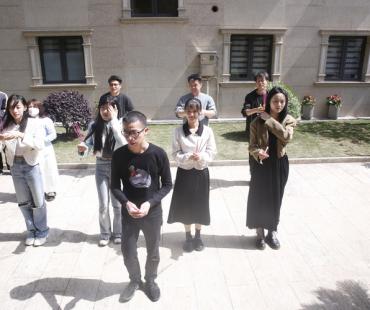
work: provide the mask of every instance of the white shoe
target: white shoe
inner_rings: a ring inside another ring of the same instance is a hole
[[[27,246],[29,246],[34,245],[35,239],[34,237],[27,237],[25,240],[24,244]]]
[[[115,239],[114,237],[113,243],[116,244],[121,244],[121,238],[120,237],[116,237]]]
[[[108,245],[110,241],[109,239],[101,239],[99,242],[99,246],[103,247]]]
[[[42,237],[44,238],[35,238],[35,240],[33,244],[36,247],[41,246],[45,244],[47,240],[47,237]]]

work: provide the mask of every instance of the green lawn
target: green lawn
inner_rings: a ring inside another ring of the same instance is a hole
[[[352,120],[350,121],[338,121],[310,122],[300,123],[295,131],[293,140],[288,147],[289,158],[331,157],[344,156],[370,156],[370,120]],[[247,159],[248,146],[244,132],[245,123],[241,122],[229,123],[212,123],[211,126],[215,134],[218,153],[216,159],[224,160]],[[80,159],[75,148],[79,141],[73,138],[67,138],[63,128],[58,128],[58,137],[54,145],[57,156],[58,163],[82,162],[83,163],[94,162],[94,158],[91,156]],[[150,125],[149,141],[164,148],[169,155],[171,151],[171,141],[174,128],[180,125]]]

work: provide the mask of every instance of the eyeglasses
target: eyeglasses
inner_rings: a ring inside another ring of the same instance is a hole
[[[111,83],[108,85],[113,86],[119,86],[121,84],[117,83]]]
[[[138,131],[132,130],[134,131],[129,131],[123,130],[122,133],[126,138],[132,137],[131,138],[137,139],[141,133],[146,129],[144,127],[143,129]]]

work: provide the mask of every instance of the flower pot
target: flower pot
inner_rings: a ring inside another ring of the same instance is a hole
[[[334,105],[329,105],[328,112],[328,118],[331,119],[338,119],[339,112],[340,108]]]
[[[308,120],[312,119],[313,115],[313,111],[314,107],[313,105],[303,105],[302,108],[302,119],[307,120]]]

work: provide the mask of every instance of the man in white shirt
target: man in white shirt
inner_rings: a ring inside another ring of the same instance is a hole
[[[202,84],[202,77],[198,74],[193,74],[188,77],[188,82],[190,93],[187,94],[181,97],[176,105],[175,114],[178,118],[184,118],[186,114],[184,110],[185,103],[191,98],[196,98],[200,100],[202,105],[202,110],[199,116],[199,120],[205,125],[208,125],[209,118],[215,117],[217,112],[215,103],[212,97],[206,94],[201,92]]]

